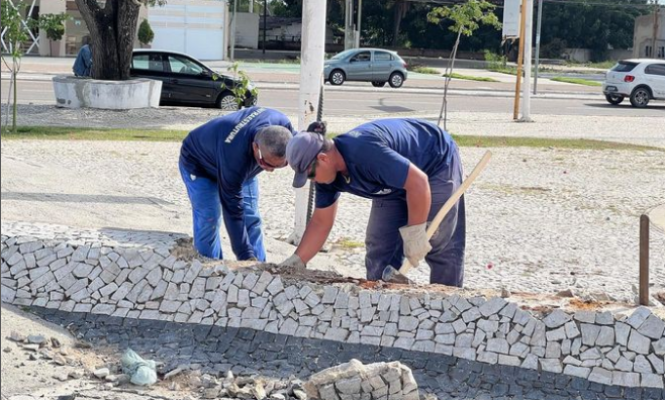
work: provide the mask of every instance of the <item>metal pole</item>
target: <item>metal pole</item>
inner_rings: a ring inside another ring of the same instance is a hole
[[[536,45],[535,63],[534,78],[534,87],[533,94],[536,95],[537,93],[537,83],[539,71],[539,58],[540,52],[541,32],[542,24],[543,4],[543,0],[538,0],[538,17],[537,22]]]
[[[323,84],[323,76],[325,41],[326,13],[326,0],[308,0],[303,2],[302,23],[301,68],[298,103],[299,109],[298,127],[301,131],[306,129],[311,122],[315,121],[320,103],[320,94]],[[289,243],[299,244],[306,227],[309,190],[307,186],[296,190],[295,211],[295,225],[293,234],[288,239]]]
[[[344,41],[345,45],[345,50],[349,49],[354,48],[355,43],[353,25],[353,0],[346,0],[345,5],[345,37]]]
[[[253,10],[254,0],[250,0],[249,3],[249,10],[248,8],[249,13],[253,13]]]
[[[236,37],[236,24],[237,10],[237,6],[238,0],[234,0],[233,14],[232,18],[231,29],[232,30],[231,34],[231,38],[230,55],[231,61],[235,61],[234,58],[234,52]]]
[[[532,43],[533,39],[533,12],[534,0],[525,0],[527,4],[527,10],[524,39],[524,79],[522,109],[522,115],[521,122],[530,122],[531,88],[532,59],[533,49]]]
[[[651,52],[651,58],[656,58],[658,57],[658,53],[656,47],[657,43],[659,15],[659,8],[658,1],[654,0],[654,21],[652,41]]]
[[[264,0],[263,20],[264,24],[263,37],[263,47],[262,51],[265,56],[266,50],[266,43],[267,23],[267,0]]]
[[[357,22],[357,26],[356,47],[360,49],[361,29],[361,24],[362,4],[362,0],[358,0]]]
[[[524,36],[526,20],[526,0],[522,0],[520,23],[520,31],[519,38],[520,42],[519,46],[518,63],[517,68],[516,83],[514,105],[513,119],[517,120],[519,116],[519,106],[521,85],[522,73],[522,66],[524,54]]]
[[[640,267],[639,280],[639,301],[640,305],[649,306],[649,225],[650,223],[648,215],[641,215],[640,219],[639,252],[639,263]]]

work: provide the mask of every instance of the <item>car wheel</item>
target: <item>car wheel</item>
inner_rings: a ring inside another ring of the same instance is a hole
[[[385,81],[373,81],[372,84],[375,87],[384,87],[386,83]]]
[[[400,73],[398,72],[394,72],[390,75],[389,82],[390,86],[394,88],[400,88],[403,84],[404,80],[404,76]]]
[[[340,70],[335,70],[331,72],[329,80],[332,85],[342,85],[346,78],[344,72]]]
[[[624,96],[620,95],[608,94],[605,96],[607,101],[611,104],[616,105],[620,104],[624,100]]]
[[[238,105],[236,101],[235,96],[231,93],[226,92],[221,94],[218,98],[217,103],[217,107],[220,109],[230,111],[234,111],[238,110]]]
[[[630,97],[630,101],[633,106],[639,108],[643,108],[647,106],[651,97],[650,90],[646,87],[639,87],[634,89]]]

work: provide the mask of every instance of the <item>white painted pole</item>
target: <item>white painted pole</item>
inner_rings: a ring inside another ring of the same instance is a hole
[[[319,103],[320,90],[322,91],[325,44],[326,10],[326,0],[308,0],[303,2],[302,22],[301,67],[299,97],[298,103],[299,107],[298,130],[301,131],[307,129],[308,125],[316,120]],[[304,188],[296,189],[295,216],[295,230],[288,240],[292,244],[299,244],[306,227],[309,188],[306,184]]]
[[[524,40],[525,40],[524,59],[524,78],[522,104],[522,116],[521,121],[526,122],[530,122],[531,88],[532,47],[533,31],[533,18],[534,0],[525,0],[527,3],[527,9]]]
[[[253,11],[254,0],[250,0],[249,5],[249,10],[248,10],[250,14],[254,12]]]
[[[237,8],[237,4],[239,0],[234,0],[234,4],[233,11],[231,27],[231,38],[230,53],[230,57],[231,61],[235,61],[234,56],[234,52],[236,40],[236,30]]]

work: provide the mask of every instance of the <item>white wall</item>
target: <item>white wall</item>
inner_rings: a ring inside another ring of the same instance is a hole
[[[150,8],[148,18],[155,34],[152,48],[182,52],[201,60],[219,60],[225,58],[225,33],[227,6],[226,1],[214,0],[170,0],[163,6],[155,6]]]
[[[240,47],[245,48],[258,49],[259,33],[259,14],[253,13],[254,14],[246,13],[237,13],[236,28],[236,37],[235,42],[236,48]]]

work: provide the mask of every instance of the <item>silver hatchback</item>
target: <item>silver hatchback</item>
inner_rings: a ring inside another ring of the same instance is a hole
[[[368,48],[360,48],[347,50],[336,55],[329,60],[326,60],[324,66],[324,73],[325,81],[329,82],[333,85],[340,85],[347,81],[358,81],[371,82],[374,87],[382,87],[388,82],[392,88],[398,88],[402,86],[408,75],[407,68],[407,63],[396,53],[388,50]]]

